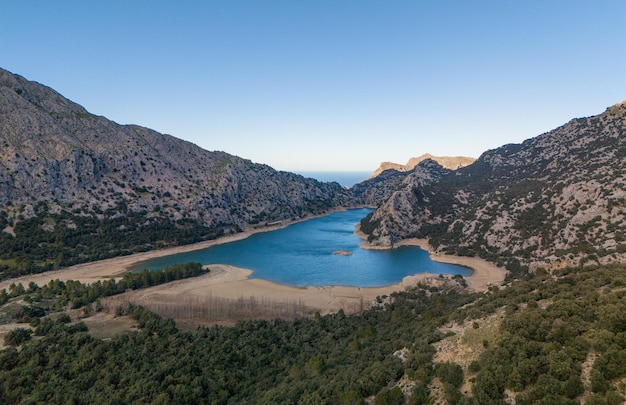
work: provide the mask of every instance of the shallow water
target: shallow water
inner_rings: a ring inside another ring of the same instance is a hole
[[[167,265],[193,261],[205,264],[226,264],[253,270],[252,278],[258,278],[293,286],[308,286],[343,285],[362,287],[373,287],[399,283],[406,276],[426,272],[438,274],[454,274],[469,275],[472,271],[462,266],[433,262],[427,252],[418,247],[406,246],[391,250],[368,250],[358,247],[361,240],[354,233],[354,227],[371,210],[357,209],[340,212],[294,224],[275,231],[258,233],[239,241],[213,246],[205,249],[158,258],[142,263],[140,269],[147,268],[153,270],[159,269]],[[351,252],[349,256],[333,253],[338,251]]]

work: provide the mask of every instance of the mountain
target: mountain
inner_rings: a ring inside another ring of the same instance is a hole
[[[404,165],[391,162],[382,162],[379,167],[374,172],[372,176],[373,178],[388,170],[394,170],[400,172],[407,172],[411,171],[421,162],[428,159],[434,160],[446,169],[455,170],[473,163],[477,159],[470,157],[465,157],[461,156],[451,157],[443,156],[445,157],[435,156],[427,153],[417,157],[410,158],[408,162]]]
[[[400,171],[393,169],[388,169],[375,176],[354,185],[351,189],[353,195],[365,204],[373,207],[377,207],[384,203],[394,192],[400,188],[405,187],[406,183],[424,185],[439,179],[444,175],[449,173],[451,170],[445,168],[433,159],[427,159],[419,162],[414,168],[409,171]]]
[[[356,184],[352,188],[352,192],[363,204],[376,207],[383,203],[402,183],[406,181],[407,176],[412,176],[413,179],[430,180],[438,178],[443,174],[442,169],[448,172],[468,165],[475,161],[475,158],[463,157],[438,157],[428,154],[424,154],[418,157],[410,159],[408,163],[404,165],[388,162],[383,162],[370,178]]]
[[[317,214],[352,203],[351,194],[337,183],[322,183],[221,152],[206,151],[191,143],[135,125],[121,125],[91,113],[47,87],[0,69],[0,242],[3,247],[0,259],[0,271],[16,267],[32,271],[146,249],[212,238],[226,232],[235,232],[247,226]]]
[[[552,269],[589,263],[623,262],[626,258],[625,216],[626,212],[626,102],[612,106],[597,116],[575,119],[554,130],[518,144],[510,144],[486,152],[473,164],[445,174],[435,181],[427,182],[415,176],[408,176],[377,210],[362,222],[362,229],[369,234],[369,241],[376,245],[391,245],[399,240],[412,237],[427,238],[437,251],[465,255],[478,255],[515,271],[540,268]]]

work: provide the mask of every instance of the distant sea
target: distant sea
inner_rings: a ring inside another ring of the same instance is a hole
[[[367,179],[371,177],[374,172],[329,172],[320,171],[318,172],[296,172],[305,177],[310,177],[322,182],[336,182],[343,186],[350,187],[359,182]]]

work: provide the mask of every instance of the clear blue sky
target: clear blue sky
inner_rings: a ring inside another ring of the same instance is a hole
[[[91,111],[120,123],[138,124],[190,141],[208,150],[223,150],[281,170],[300,171],[340,170],[373,171],[381,161],[403,162],[421,154],[478,156],[486,150],[539,135],[577,117],[593,115],[626,98],[626,1],[486,1],[274,0],[166,1],[0,0],[0,67],[49,86]]]

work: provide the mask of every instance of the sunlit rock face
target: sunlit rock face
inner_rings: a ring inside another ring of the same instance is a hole
[[[67,212],[74,215],[102,218],[123,216],[140,212],[148,223],[156,218],[185,226],[190,223],[204,227],[244,227],[248,225],[293,218],[324,212],[334,207],[353,204],[350,193],[336,183],[322,183],[291,173],[276,171],[270,167],[222,152],[204,150],[194,144],[137,125],[120,125],[103,117],[92,114],[48,87],[0,69],[0,211],[4,212],[4,228],[11,229],[22,219],[48,212]],[[51,222],[47,225],[51,230],[58,226],[71,226],[72,221],[63,224]]]

